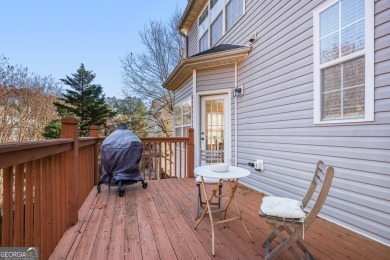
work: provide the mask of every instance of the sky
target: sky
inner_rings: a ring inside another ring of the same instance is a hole
[[[115,96],[121,98],[124,85],[122,83],[120,58],[124,58],[127,53],[142,53],[144,49],[140,40],[139,33],[149,21],[154,20],[168,21],[177,6],[183,12],[188,0],[151,0],[147,1],[123,0],[0,0],[0,23],[1,27],[0,54],[8,58],[10,64],[14,65],[18,64],[28,68],[30,72],[43,76],[51,75],[57,80],[76,72],[82,62],[87,70],[91,70],[97,75],[93,83],[102,85],[104,93],[108,97]]]

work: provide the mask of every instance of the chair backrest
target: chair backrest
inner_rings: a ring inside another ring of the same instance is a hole
[[[203,161],[207,163],[207,164],[218,163],[222,163],[223,161],[223,151],[221,150],[201,150],[201,161]]]
[[[334,174],[334,169],[330,166],[326,166],[323,161],[318,161],[316,169],[308,190],[305,196],[302,201],[303,207],[304,209],[313,197],[314,193],[318,196],[314,199],[314,203],[309,213],[306,217],[305,222],[306,226],[310,225],[314,220],[320,211],[325,201],[330,189]],[[318,187],[318,193],[315,193],[317,189]]]

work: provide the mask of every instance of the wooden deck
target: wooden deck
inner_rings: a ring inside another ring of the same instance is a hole
[[[240,186],[237,192],[237,198],[241,205],[244,220],[255,242],[251,244],[247,235],[239,222],[218,225],[216,229],[216,240],[215,257],[211,257],[211,241],[210,222],[208,216],[199,226],[196,230],[192,229],[195,223],[194,216],[196,200],[196,192],[194,179],[149,180],[147,189],[142,189],[140,184],[127,186],[125,196],[120,198],[114,186],[109,193],[107,186],[103,186],[101,194],[97,195],[96,188],[92,190],[79,212],[79,222],[66,232],[52,254],[50,259],[192,259],[262,259],[264,255],[262,243],[271,231],[266,224],[260,220],[257,213],[262,194],[246,187]],[[305,243],[315,258],[322,259],[390,259],[390,248],[324,220],[318,218],[305,235]],[[287,251],[282,255],[282,259],[292,259],[291,254]]]

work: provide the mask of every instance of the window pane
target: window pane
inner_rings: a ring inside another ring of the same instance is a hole
[[[332,6],[324,11],[320,13],[320,38],[322,38],[326,36],[339,30],[339,4],[337,3]]]
[[[183,125],[191,125],[191,114],[183,114]]]
[[[357,59],[347,62],[342,66],[344,66],[343,73],[343,82],[344,88],[356,86],[360,85],[364,85],[365,81],[365,61],[364,57],[362,57]]]
[[[222,29],[223,31],[222,24],[222,12],[221,12],[216,19],[211,25],[211,46],[214,46],[217,42],[217,41],[221,39],[222,35]]]
[[[182,137],[182,128],[180,127],[178,128],[176,128],[175,131],[175,136],[178,137]]]
[[[184,102],[183,105],[183,113],[191,113],[191,100]]]
[[[210,3],[210,9],[212,9],[218,1],[219,0],[211,0]]]
[[[212,100],[212,111],[213,113],[217,112],[218,106],[218,100]]]
[[[322,92],[326,92],[339,89],[341,88],[341,67],[340,65],[336,65],[322,70],[321,81],[322,79]]]
[[[219,100],[218,105],[218,112],[222,112],[223,114],[224,110],[224,100]]]
[[[179,105],[175,107],[175,125],[177,126],[181,126],[182,124],[182,120],[181,105]]]
[[[206,19],[208,16],[208,7],[206,6],[203,12],[199,18],[199,25],[202,25],[203,22],[207,20]]]
[[[198,36],[200,42],[200,38],[206,34],[207,36],[207,32],[209,25],[208,7],[206,6],[204,10],[201,14],[198,20],[199,25],[198,30]],[[207,37],[206,38],[207,40]]]
[[[365,48],[364,24],[364,20],[362,20],[358,22],[348,26],[342,30],[341,39],[341,48],[342,56],[361,50]]]
[[[188,136],[188,129],[191,127],[187,126],[185,127],[183,127],[183,137],[186,136]]]
[[[343,101],[343,117],[364,117],[365,109],[365,89],[364,85],[362,86],[348,89],[344,90]]]
[[[322,94],[322,119],[333,119],[340,118],[341,116],[341,91],[337,91],[333,92]]]
[[[226,30],[229,30],[238,20],[243,14],[243,0],[231,0],[226,6]]]
[[[341,3],[341,14],[342,12],[341,21],[341,27],[344,27],[364,17],[365,13],[365,11],[364,0],[343,0]]]
[[[204,51],[208,49],[208,32],[206,29],[206,31],[199,41],[199,50],[200,52]]]
[[[320,40],[320,59],[321,64],[335,59],[339,57],[339,32],[336,32]]]

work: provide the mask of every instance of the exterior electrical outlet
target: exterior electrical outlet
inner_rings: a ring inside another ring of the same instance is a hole
[[[263,160],[257,159],[255,163],[254,164],[255,170],[260,171],[264,171],[264,164]]]

